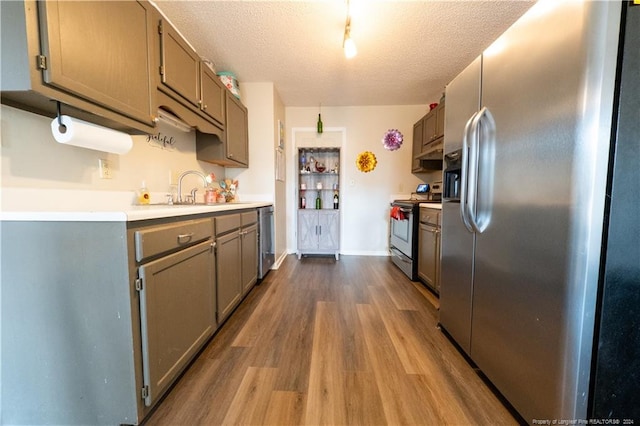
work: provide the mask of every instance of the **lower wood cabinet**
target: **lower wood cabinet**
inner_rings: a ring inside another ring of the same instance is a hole
[[[441,214],[435,209],[420,208],[419,240],[418,241],[418,276],[420,280],[432,289],[435,293],[439,294],[440,290],[440,248],[441,244],[440,237],[440,228]]]
[[[257,281],[257,211],[247,209],[228,214],[204,215],[189,219],[177,217],[127,222],[3,221],[0,237],[3,250],[1,259],[2,281],[2,380],[3,392],[0,408],[3,424],[139,424],[149,414],[165,392]],[[31,266],[25,268],[25,258]]]
[[[236,307],[257,281],[258,257],[257,218],[257,211],[253,211],[223,215],[215,218],[217,262],[217,312],[218,322],[222,323]]]
[[[241,245],[241,237],[237,229],[232,232],[221,236],[217,236],[216,247],[216,254],[217,274],[216,278],[217,298],[217,316],[219,323],[227,318],[240,301],[242,296],[241,258],[242,254]]]
[[[214,266],[212,244],[210,239],[196,245],[141,266],[139,270],[140,279],[144,282],[140,285],[140,298],[142,345],[145,405],[151,406],[173,382],[191,359],[213,333],[216,327],[214,311],[215,301],[215,293],[212,270]]]
[[[242,291],[243,295],[247,294],[257,282],[258,268],[258,228],[257,223],[241,228],[241,248],[242,270]]]

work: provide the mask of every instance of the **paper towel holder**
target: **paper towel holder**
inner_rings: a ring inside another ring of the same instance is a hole
[[[61,105],[60,101],[57,101],[57,118],[59,127],[59,131],[62,133],[66,133],[67,127],[63,124],[62,119],[61,109]]]

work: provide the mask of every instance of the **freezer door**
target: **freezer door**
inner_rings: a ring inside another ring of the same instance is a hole
[[[445,184],[445,197],[443,201],[441,245],[441,276],[439,321],[441,325],[466,353],[470,351],[473,280],[473,254],[475,237],[462,223],[460,211],[460,198],[453,195],[459,191],[453,191],[446,186],[451,184],[449,180]],[[446,87],[447,106],[445,116],[445,152],[450,153],[461,150],[464,131],[467,123],[478,110],[480,105],[481,57],[478,57],[457,77]]]
[[[476,236],[471,347],[471,358],[527,421],[535,419],[585,419],[586,411],[603,209],[620,9],[620,2],[542,2],[538,3],[488,49],[483,56],[482,102],[496,121],[493,187],[478,186],[478,199],[483,199],[483,191],[492,191],[491,220],[487,228]],[[478,182],[483,182],[483,161],[481,157]]]

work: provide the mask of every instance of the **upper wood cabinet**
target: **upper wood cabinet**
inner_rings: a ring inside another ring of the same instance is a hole
[[[170,93],[174,93],[180,96],[187,102],[195,107],[199,107],[200,97],[199,56],[171,25],[164,20],[160,19],[158,26],[159,39],[160,43],[160,61],[159,68],[160,82],[159,89],[164,90],[170,89]]]
[[[444,130],[445,105],[443,100],[439,105],[428,113],[414,124],[413,135],[412,165],[411,168],[412,173],[419,173],[442,169]]]
[[[427,114],[424,118],[424,128],[423,145],[425,146],[444,135],[444,116],[445,112],[444,105],[445,105],[443,100],[439,105]]]
[[[225,119],[226,123],[224,135],[219,135],[208,133],[196,132],[196,156],[198,160],[207,162],[227,167],[246,168],[249,166],[248,149],[248,113],[246,108],[230,91],[225,88]]]
[[[421,119],[413,125],[413,135],[412,158],[412,166],[411,171],[415,173],[423,171],[422,166],[421,160],[417,157],[422,153],[423,137],[424,119]]]
[[[158,107],[169,111],[201,132],[221,135],[225,125],[225,88],[213,71],[206,66],[197,53],[172,25],[161,17],[158,12],[158,25],[157,29],[158,37],[156,58],[158,62],[157,74],[157,85],[159,91],[158,102]]]
[[[116,129],[138,132],[152,131],[155,112],[153,102],[154,83],[150,72],[153,39],[150,33],[152,6],[144,1],[74,2],[52,1],[1,2],[2,32],[2,102],[49,116],[55,115],[56,103],[50,101],[54,99],[66,105],[62,112]]]
[[[238,166],[248,166],[249,162],[248,155],[248,117],[247,110],[237,98],[227,91],[226,96],[226,159],[239,163]]]
[[[218,77],[213,71],[202,62],[200,62],[200,73],[201,95],[200,109],[206,114],[223,125],[225,124],[225,91],[227,90]]]

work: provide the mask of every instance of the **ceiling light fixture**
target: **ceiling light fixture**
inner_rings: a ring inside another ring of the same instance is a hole
[[[349,0],[347,0],[347,17],[345,27],[343,43],[344,54],[347,59],[351,59],[357,55],[357,49],[354,41],[351,37],[350,30],[351,32],[351,16],[349,4]]]

